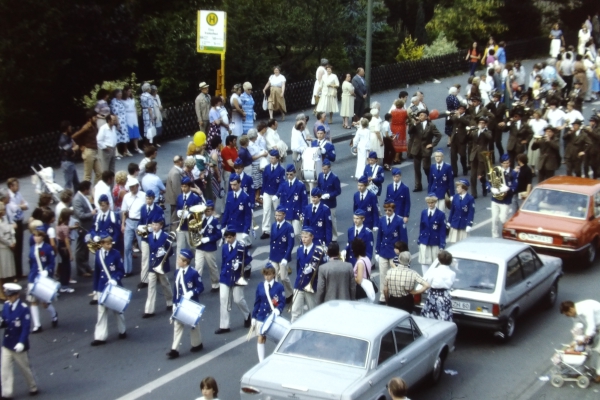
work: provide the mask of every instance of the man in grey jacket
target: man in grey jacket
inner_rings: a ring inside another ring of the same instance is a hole
[[[352,82],[354,89],[355,98],[354,103],[354,113],[356,118],[360,119],[364,114],[364,103],[367,96],[367,89],[366,84],[364,78],[364,68],[358,68],[355,76],[353,77]]]
[[[353,268],[351,264],[340,260],[340,256],[339,245],[335,242],[328,245],[328,253],[329,261],[319,267],[318,272],[317,295],[317,304],[321,304],[327,301],[336,300],[355,300],[356,296],[356,285]]]
[[[176,210],[177,212],[176,204],[178,196],[182,193],[181,186],[181,180],[184,176],[183,167],[184,162],[182,156],[176,155],[173,160],[174,165],[169,172],[166,182],[165,202],[170,205],[170,231],[174,231],[177,227],[173,223],[176,219]]]
[[[76,244],[76,263],[78,276],[91,276],[92,269],[89,264],[89,251],[85,239],[86,236],[92,228],[97,210],[94,209],[88,197],[91,192],[91,181],[82,181],[79,186],[79,190],[72,200],[72,204],[74,213],[74,217],[78,220],[79,224],[78,236]]]

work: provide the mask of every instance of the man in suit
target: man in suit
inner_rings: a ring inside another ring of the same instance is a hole
[[[412,144],[409,150],[412,155],[414,160],[415,186],[414,192],[419,192],[423,190],[421,179],[421,164],[426,176],[428,177],[431,164],[431,156],[433,147],[437,146],[442,137],[441,134],[432,122],[428,120],[428,114],[427,110],[419,110],[418,115],[418,121],[410,125],[409,134],[412,140]]]
[[[591,116],[589,121],[590,125],[589,128],[586,128],[586,132],[592,144],[587,154],[587,161],[593,172],[593,178],[596,179],[600,178],[600,116],[597,114]]]
[[[364,68],[358,68],[355,75],[352,80],[352,84],[354,88],[355,99],[354,102],[354,115],[358,118],[362,118],[364,111],[364,103],[367,96],[367,90],[366,83],[364,79]]]
[[[285,169],[280,165],[279,158],[279,152],[276,148],[269,151],[270,160],[270,164],[263,169],[263,184],[262,188],[263,206],[262,234],[260,239],[265,239],[269,238],[270,227],[273,211],[277,209],[279,205],[279,201],[273,200],[273,196],[275,196],[279,188],[279,186],[285,179]]]
[[[452,168],[449,164],[443,162],[443,153],[441,149],[437,149],[434,153],[435,164],[431,167],[429,177],[428,193],[434,192],[439,199],[437,206],[439,209],[445,212],[446,209],[445,204],[445,195],[454,196],[454,185],[453,187],[454,176]]]
[[[573,83],[574,87],[572,91],[569,94],[568,99],[567,97],[568,102],[574,102],[574,108],[579,111],[582,112],[583,103],[584,99],[585,93],[582,89],[582,84],[580,80],[576,79]]]
[[[340,260],[339,244],[330,242],[327,253],[330,260],[319,267],[318,273],[317,296],[317,304],[321,304],[327,301],[336,300],[355,300],[356,296],[356,284],[354,276],[353,266],[349,263]]]
[[[532,150],[540,149],[540,155],[536,167],[538,175],[538,183],[542,182],[550,177],[554,176],[555,172],[560,166],[561,161],[560,150],[560,142],[558,130],[548,125],[545,129],[545,134],[542,138],[536,139],[532,146]]]
[[[293,227],[289,222],[285,221],[286,211],[283,206],[279,206],[275,213],[275,222],[271,225],[269,261],[272,263],[280,282],[284,285],[285,290],[286,302],[291,304],[293,291],[289,277],[288,263],[291,262],[292,252],[294,245],[294,231]]]
[[[339,178],[331,170],[331,163],[328,159],[324,159],[322,166],[322,171],[319,175],[317,181],[317,187],[321,190],[322,194],[321,199],[324,204],[329,207],[331,213],[332,229],[332,241],[336,242],[338,237],[336,215],[337,197],[341,195],[341,184]]]
[[[505,153],[502,143],[502,133],[505,126],[506,125],[505,120],[507,109],[506,105],[501,100],[502,95],[498,90],[492,94],[492,101],[485,106],[494,115],[494,119],[493,123],[488,125],[488,129],[492,130],[492,141],[489,145],[489,150],[494,154],[494,144],[495,144],[500,156]],[[494,156],[492,160],[496,160]]]
[[[177,227],[172,223],[177,219],[176,214],[177,209],[176,204],[178,196],[181,194],[181,180],[183,177],[183,164],[184,162],[182,156],[176,155],[173,160],[174,165],[169,171],[166,182],[165,202],[170,205],[170,218],[169,222],[170,226],[170,231],[174,231]]]
[[[365,218],[364,222],[365,226],[372,230],[378,226],[379,214],[377,196],[366,189],[368,184],[368,178],[365,176],[361,176],[358,181],[358,191],[354,194],[353,201],[353,211],[356,212],[359,208],[365,212]]]
[[[587,151],[589,151],[592,143],[586,131],[581,129],[583,122],[580,120],[576,120],[572,122],[572,129],[567,131],[564,136],[563,139],[565,143],[565,149],[566,175],[571,176],[573,175],[578,177],[582,177],[582,164]]]
[[[394,248],[396,242],[401,241],[408,244],[408,238],[406,226],[402,218],[394,213],[394,200],[388,199],[384,204],[385,215],[381,217],[379,222],[380,230],[377,236],[376,254],[376,260],[380,268],[380,287],[383,287],[388,270],[393,267],[393,260],[396,255]],[[385,300],[383,291],[380,292],[380,302],[384,302]]]
[[[492,133],[487,129],[488,119],[485,115],[478,116],[478,124],[477,129],[473,129],[469,131],[468,135],[471,142],[471,151],[469,155],[469,160],[471,167],[471,176],[470,180],[471,192],[473,198],[477,198],[477,180],[480,180],[482,187],[482,191],[484,198],[487,194],[486,181],[486,159],[482,152],[489,150],[489,144],[492,140]]]
[[[372,230],[365,226],[364,227],[365,213],[363,210],[359,209],[354,212],[353,219],[354,225],[348,229],[348,242],[343,252],[343,256],[351,265],[355,265],[356,259],[353,253],[352,244],[355,238],[359,238],[365,243],[366,249],[366,257],[371,259],[373,255],[374,238]]]
[[[315,233],[313,240],[318,245],[326,245],[331,242],[332,234],[331,212],[328,207],[321,202],[322,191],[318,188],[314,188],[311,192],[311,204],[308,204],[303,210],[303,229],[306,227],[311,227]]]
[[[294,228],[295,235],[299,235],[301,231],[301,224],[300,217],[308,201],[305,184],[296,178],[296,167],[292,164],[288,164],[286,168],[286,174],[287,180],[281,183],[276,195],[272,197],[275,201],[279,200],[281,205],[286,209],[286,221],[290,222]]]
[[[439,250],[444,249],[446,244],[446,220],[445,213],[437,208],[437,203],[438,199],[435,193],[429,193],[425,199],[428,207],[421,212],[420,229],[418,241],[419,247],[419,262],[422,266],[423,277],[425,275],[430,265],[434,262],[437,257]]]
[[[523,115],[519,109],[513,112],[513,118],[510,124],[505,125],[504,131],[509,131],[509,136],[507,146],[507,152],[510,158],[510,167],[513,168],[516,160],[516,155],[525,152],[528,146],[529,141],[533,138],[533,132],[527,123],[522,119]]]
[[[458,161],[459,155],[463,171],[463,175],[467,175],[468,167],[466,152],[467,136],[467,127],[469,127],[471,123],[470,117],[466,112],[466,104],[460,104],[456,112],[452,115],[451,119],[453,126],[451,140],[451,164],[454,176],[458,176]]]
[[[83,276],[90,277],[92,270],[89,263],[89,251],[85,239],[86,234],[93,228],[94,217],[98,211],[94,209],[88,197],[91,192],[91,182],[86,180],[80,183],[79,190],[72,200],[74,216],[79,222],[78,236],[76,244],[76,261],[78,276]]]

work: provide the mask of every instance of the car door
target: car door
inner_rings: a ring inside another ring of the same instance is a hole
[[[395,336],[392,328],[381,337],[377,362],[376,374],[372,380],[375,387],[386,385],[393,376],[403,376],[404,372],[403,365],[399,365],[396,358],[397,354]]]
[[[424,375],[428,357],[426,353],[432,350],[422,345],[425,341],[411,317],[406,317],[394,328],[394,332],[397,346],[396,364],[401,368],[401,376],[409,385],[413,385]]]
[[[522,268],[525,281],[525,286],[528,293],[528,307],[532,306],[538,300],[548,291],[552,283],[552,277],[549,267],[545,267],[537,255],[531,249],[527,249],[518,254],[518,257]]]
[[[511,313],[516,304],[522,309],[528,308],[528,303],[527,290],[521,264],[517,256],[515,256],[508,260],[506,265],[505,288],[505,295],[506,301],[503,305],[502,315],[507,316]]]

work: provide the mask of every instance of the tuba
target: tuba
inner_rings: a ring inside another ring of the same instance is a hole
[[[206,207],[203,203],[202,205],[196,205],[189,208],[190,215],[188,218],[188,229],[189,239],[192,246],[197,247],[201,245],[202,235],[203,235],[202,224],[203,217],[206,209]]]
[[[323,258],[327,251],[324,245],[320,245],[318,246],[315,244],[316,247],[311,260],[310,265],[313,269],[312,275],[309,282],[302,290],[308,293],[314,293],[314,290],[312,286],[314,282],[315,278],[318,274],[318,269],[320,264],[323,260]]]
[[[490,151],[484,151],[480,153],[485,157],[486,162],[487,176],[488,180],[493,188],[500,190],[501,186],[506,186],[506,182],[504,176],[504,172],[501,167],[497,166],[493,167],[491,162],[492,152]],[[493,194],[493,197],[501,202],[505,197],[507,193],[499,193],[497,194]]]

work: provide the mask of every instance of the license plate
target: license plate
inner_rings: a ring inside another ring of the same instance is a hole
[[[550,244],[552,244],[553,238],[548,236],[539,235],[533,234],[526,234],[526,236],[527,240],[545,243]]]
[[[456,309],[470,310],[471,309],[471,305],[469,302],[455,301],[453,299],[452,303],[452,307]]]

